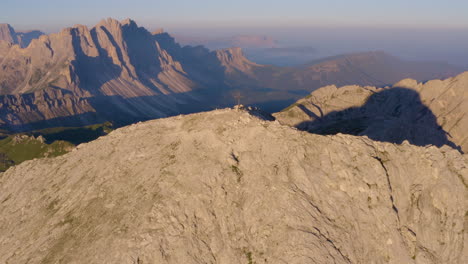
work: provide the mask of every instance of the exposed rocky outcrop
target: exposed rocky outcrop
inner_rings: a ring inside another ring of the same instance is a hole
[[[58,158],[29,161],[14,167],[0,175],[0,262],[5,263],[352,263],[462,263],[467,262],[468,161],[457,151],[447,147],[419,147],[404,143],[400,145],[372,141],[368,138],[345,135],[325,136],[311,134],[259,118],[240,110],[219,110],[211,112],[156,120],[119,129],[93,142],[81,145],[72,152]]]
[[[282,123],[315,133],[324,134],[346,133],[356,135],[366,135],[376,140],[400,143],[405,140],[417,145],[449,145],[465,152],[468,152],[468,117],[468,71],[455,77],[444,80],[436,80],[423,83],[408,79],[396,83],[393,87],[379,88],[373,87],[347,86],[339,88],[335,86],[326,86],[315,91],[283,111],[275,114],[276,118]]]

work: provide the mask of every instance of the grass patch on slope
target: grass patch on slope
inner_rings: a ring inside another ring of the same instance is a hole
[[[56,157],[67,153],[72,150],[74,146],[94,140],[101,136],[106,135],[112,131],[112,124],[108,122],[107,123],[87,126],[83,127],[62,127],[50,128],[24,133],[8,135],[4,133],[0,135],[0,172],[4,172],[10,167],[35,158]]]
[[[23,135],[14,135],[0,140],[0,172],[7,170],[10,166],[16,165],[28,160],[45,157],[54,157],[65,154],[72,149],[74,145],[68,142],[62,141],[56,141],[51,144],[47,144],[41,141],[40,139]]]
[[[296,103],[294,103],[284,109],[279,112],[285,112],[292,109],[293,108],[299,105]]]

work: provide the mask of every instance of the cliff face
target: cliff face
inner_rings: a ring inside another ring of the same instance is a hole
[[[4,69],[1,73],[2,89],[1,93],[6,94],[34,92],[48,87],[60,88],[68,90],[80,96],[117,95],[124,97],[149,96],[159,94],[165,94],[190,91],[194,85],[188,80],[180,66],[176,62],[172,62],[170,56],[157,47],[151,34],[130,20],[120,22],[112,19],[107,19],[90,29],[84,26],[78,25],[72,28],[67,28],[59,33],[41,37],[33,42],[28,48],[22,49],[17,46],[12,46],[2,62]],[[169,74],[180,81],[170,83],[160,80]],[[13,70],[18,74],[10,74]],[[21,77],[22,83],[17,79]]]
[[[8,24],[0,24],[0,40],[1,40],[14,44],[18,44],[18,39],[17,39],[15,30]]]
[[[119,129],[58,158],[29,161],[10,169],[0,176],[0,262],[11,263],[126,263],[307,263],[464,263],[467,259],[467,202],[468,162],[460,153],[450,148],[422,147],[376,142],[365,138],[346,135],[324,136],[311,134],[259,118],[243,111],[218,110],[211,112],[156,120]]]
[[[52,120],[61,120],[76,125],[81,125],[106,120],[128,122],[166,116],[184,112],[204,109],[201,97],[196,94],[198,89],[213,87],[220,82],[212,82],[210,87],[201,81],[210,77],[193,78],[185,71],[181,63],[171,56],[168,50],[178,53],[182,48],[174,44],[166,49],[162,48],[156,36],[139,27],[131,20],[119,21],[107,18],[91,29],[80,25],[65,29],[59,33],[35,38],[27,48],[22,48],[13,41],[0,41],[0,91],[3,109],[0,119],[4,129],[26,130],[32,125],[47,125]]]
[[[354,86],[347,86],[339,88],[335,86],[326,86],[315,91],[283,111],[275,114],[277,118],[281,123],[297,127],[301,129],[320,134],[330,134],[343,133],[357,135],[366,135],[376,140],[400,143],[405,140],[417,145],[449,145],[465,152],[468,151],[468,136],[466,132],[468,128],[468,119],[465,115],[468,111],[468,73],[464,73],[455,77],[444,80],[435,80],[424,83],[419,83],[415,80],[407,79],[399,82],[392,87],[382,88]]]
[[[105,19],[92,28],[80,25],[65,29],[57,34],[45,35],[32,40],[31,44],[25,48],[17,44],[19,38],[27,39],[26,35],[18,35],[8,24],[1,29],[3,41],[0,41],[0,92],[3,109],[0,118],[0,127],[9,130],[26,130],[63,123],[78,126],[97,122],[110,121],[125,123],[208,109],[231,104],[231,98],[226,98],[225,89],[229,90],[229,86],[226,82],[227,76],[231,71],[237,71],[242,74],[251,74],[249,67],[258,66],[247,60],[239,49],[227,49],[213,53],[202,47],[180,47],[169,34],[162,31],[150,33],[131,20],[118,21],[113,19]]]

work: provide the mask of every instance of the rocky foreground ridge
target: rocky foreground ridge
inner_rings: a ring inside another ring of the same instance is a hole
[[[223,109],[210,112],[150,121],[119,129],[95,141],[81,145],[72,152],[57,158],[28,161],[0,175],[0,262],[5,263],[461,263],[467,263],[468,162],[465,156],[450,147],[418,147],[405,142],[401,145],[373,141],[367,138],[341,134],[332,136],[315,135],[267,120],[259,112]]]
[[[330,134],[343,133],[357,135],[365,135],[375,140],[399,143],[407,140],[413,144],[424,146],[430,144],[439,146],[447,145],[468,153],[468,71],[455,77],[442,80],[433,80],[423,83],[410,79],[403,80],[390,87],[380,88],[369,86],[345,86],[339,88],[333,85],[318,89],[281,112],[275,114],[276,119],[282,123],[315,133],[324,134]]]

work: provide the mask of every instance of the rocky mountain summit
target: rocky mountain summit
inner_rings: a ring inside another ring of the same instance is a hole
[[[0,262],[5,263],[461,263],[467,263],[468,162],[465,156],[450,147],[418,147],[404,142],[400,145],[373,141],[368,138],[342,134],[330,136],[315,135],[270,121],[255,111],[223,109],[210,112],[175,117],[139,123],[113,131],[109,135],[79,146],[72,152],[60,157],[29,161],[0,174]]]
[[[468,71],[455,77],[443,80],[434,80],[423,83],[410,79],[406,79],[397,83],[392,87],[379,88],[367,86],[346,86],[338,88],[332,85],[318,89],[281,112],[275,114],[276,118],[282,123],[315,133],[324,134],[330,134],[343,133],[357,135],[365,135],[375,140],[400,143],[406,140],[417,145],[434,145],[438,146],[447,145],[468,153]]]

